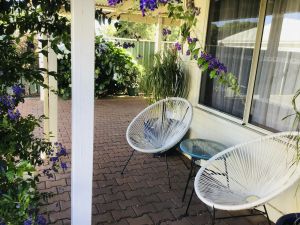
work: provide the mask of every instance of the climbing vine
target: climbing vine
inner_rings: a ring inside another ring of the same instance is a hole
[[[186,43],[188,47],[185,53],[191,60],[195,60],[197,64],[203,71],[207,71],[211,79],[217,80],[220,85],[223,85],[231,88],[236,94],[240,94],[240,88],[238,83],[237,78],[234,74],[228,72],[226,66],[221,62],[214,56],[205,51],[203,47],[200,45],[199,38],[194,33],[197,23],[198,19],[201,9],[195,5],[193,0],[187,0],[186,7],[181,0],[139,0],[139,8],[143,16],[147,15],[147,13],[150,13],[155,10],[160,6],[166,6],[168,11],[168,17],[173,20],[181,20],[180,32],[180,36],[178,41],[174,46],[177,50],[183,54],[183,45]],[[122,4],[122,0],[108,0],[108,4],[111,6],[115,6],[119,4]],[[165,28],[163,31],[163,35],[165,36],[170,34],[169,30]]]

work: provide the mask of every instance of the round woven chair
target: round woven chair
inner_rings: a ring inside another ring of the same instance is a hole
[[[225,219],[229,217],[216,218],[215,213],[215,209],[226,210],[236,210],[255,209],[259,206],[263,206],[264,211],[255,210],[254,215],[260,214],[266,215],[269,223],[271,224],[266,210],[265,203],[269,201],[293,185],[300,177],[300,153],[299,132],[284,132],[263,137],[259,139],[246,143],[237,145],[226,150],[214,156],[200,169],[195,178],[194,187],[196,193],[200,200],[213,209],[212,222],[213,225],[216,219]]]
[[[126,134],[127,143],[134,149],[123,169],[122,173],[123,173],[135,150],[144,153],[163,153],[175,146],[184,136],[189,129],[192,118],[192,105],[185,99],[177,97],[171,97],[157,102],[149,106],[137,115],[129,125]],[[165,154],[166,164],[167,162],[167,154]],[[168,163],[167,168],[168,170]]]

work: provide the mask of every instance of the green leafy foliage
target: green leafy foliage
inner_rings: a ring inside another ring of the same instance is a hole
[[[13,85],[13,93],[8,94],[5,88],[0,91],[0,221],[5,223],[15,225],[22,224],[28,219],[35,221],[38,215],[38,208],[41,200],[50,195],[38,193],[37,184],[42,172],[50,178],[53,177],[53,173],[57,172],[60,167],[66,168],[66,165],[60,159],[66,155],[66,150],[59,144],[52,145],[52,143],[42,138],[39,138],[34,135],[34,131],[45,117],[36,118],[31,115],[24,117],[21,116],[17,107],[19,103],[24,102],[24,90],[21,86]],[[43,166],[43,170],[39,172],[38,167]],[[49,157],[42,158],[42,154]]]
[[[189,84],[188,75],[184,71],[182,67],[182,63],[179,57],[177,52],[173,50],[168,50],[162,54],[156,54],[155,57],[154,64],[145,75],[143,78],[142,87],[145,92],[149,95],[156,101],[168,97],[187,97],[189,88]]]
[[[6,54],[0,54],[0,84],[7,87],[11,86],[22,78],[26,80],[27,82],[31,83],[35,83],[43,86],[44,77],[43,79],[42,73],[44,70],[39,68],[37,64],[37,54],[33,51],[35,50],[28,47],[28,50],[24,52],[20,52],[16,45],[18,45],[13,38],[7,35],[3,40],[0,41],[0,52],[4,53]]]
[[[58,84],[58,95],[62,97],[64,99],[69,99],[71,96],[71,64],[70,55],[66,55],[66,56],[58,60],[58,71],[57,71],[59,75],[57,78]]]
[[[115,32],[114,36],[124,38],[143,39],[150,40],[154,40],[155,34],[155,25],[153,24],[149,24],[133,22],[125,21],[121,21],[119,22],[120,26],[118,30],[117,28],[116,34]]]
[[[35,84],[44,86],[43,72],[47,71],[38,67],[38,53],[40,52],[47,56],[47,50],[48,40],[51,36],[51,45],[55,52],[62,54],[58,47],[58,43],[65,43],[66,48],[70,48],[70,22],[63,14],[70,10],[69,0],[43,1],[45,0],[24,0],[20,1],[10,0],[0,1],[1,14],[0,12],[0,86],[0,224],[12,225],[29,224],[37,224],[42,225],[46,224],[45,219],[39,214],[38,209],[43,199],[51,196],[51,193],[41,193],[38,191],[37,184],[42,173],[50,178],[61,168],[65,169],[68,167],[61,159],[66,156],[66,152],[62,145],[56,144],[52,145],[49,141],[35,136],[34,132],[40,125],[44,117],[35,118],[33,115],[22,116],[18,110],[18,104],[24,102],[24,90],[19,84],[21,79],[29,84]],[[37,34],[42,34],[46,37],[45,39],[37,40]],[[38,41],[42,44],[42,48],[38,49],[37,45]],[[48,72],[48,75],[56,75],[56,73]],[[41,157],[45,154],[45,158]]]
[[[9,0],[6,1],[0,1],[1,14],[0,23],[0,34],[4,34],[7,36],[13,36],[17,42],[22,37],[25,35],[30,35],[32,39],[37,34],[52,35],[52,40],[51,44],[53,49],[59,54],[59,50],[57,44],[61,42],[65,43],[67,48],[70,49],[70,28],[70,22],[62,13],[70,11],[70,0],[57,0],[53,1],[35,0],[23,0],[21,1]]]
[[[109,95],[114,95],[126,92],[128,88],[138,88],[139,84],[139,79],[143,73],[143,69],[133,58],[133,57],[122,48],[117,46],[112,42],[108,42],[104,40],[100,37],[97,37],[95,47],[95,97],[101,97]],[[71,84],[70,58],[64,58],[59,60],[59,72],[62,76],[58,76],[59,94],[66,98],[71,96],[71,91],[70,82]]]

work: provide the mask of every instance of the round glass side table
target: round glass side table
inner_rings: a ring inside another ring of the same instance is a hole
[[[185,154],[189,155],[191,158],[191,162],[189,175],[187,181],[182,199],[182,203],[184,201],[189,183],[193,175],[193,170],[194,172],[196,164],[195,162],[199,160],[207,160],[209,159],[216,154],[228,148],[224,145],[218,142],[206,139],[186,139],[180,143],[180,151]],[[186,212],[186,215],[193,195],[192,191],[191,195]]]

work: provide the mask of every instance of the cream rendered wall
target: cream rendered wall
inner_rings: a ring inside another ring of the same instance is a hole
[[[190,138],[194,138],[198,137],[216,140],[228,146],[232,146],[236,144],[251,140],[266,134],[267,132],[260,132],[252,128],[247,127],[215,114],[204,110],[199,107],[198,102],[201,72],[194,61],[191,61],[187,58],[183,58],[185,67],[191,78],[189,98],[194,107],[194,113],[190,131]],[[300,212],[300,181],[299,183],[282,194],[268,204],[267,207],[270,217],[275,222],[281,215],[294,212]],[[196,6],[201,6],[201,13],[198,20],[197,29],[194,31],[201,40],[203,47],[204,45],[205,36],[207,25],[209,6],[209,0],[195,0]],[[299,192],[295,191],[299,185]]]

